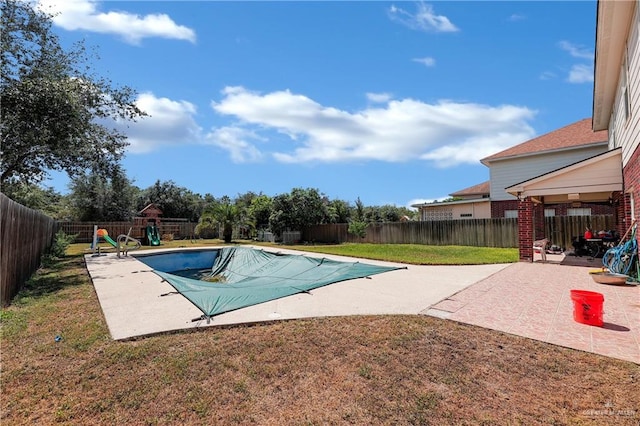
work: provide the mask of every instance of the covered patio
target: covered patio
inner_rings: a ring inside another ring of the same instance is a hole
[[[617,230],[622,236],[630,224],[630,218],[627,213],[629,201],[623,192],[623,178],[621,149],[617,148],[604,153],[544,174],[514,185],[504,190],[518,198],[518,219],[519,257],[520,261],[533,262],[534,258],[534,242],[549,237],[544,234],[544,214],[545,204],[568,203],[578,208],[585,202],[592,203],[603,202],[615,205]]]

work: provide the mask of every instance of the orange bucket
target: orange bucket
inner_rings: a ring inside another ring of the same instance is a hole
[[[571,290],[571,298],[573,302],[574,308],[573,316],[575,321],[580,323],[597,326],[603,326],[603,310],[604,296],[600,293],[582,290]]]

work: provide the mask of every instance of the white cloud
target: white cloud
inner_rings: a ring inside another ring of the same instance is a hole
[[[593,65],[583,64],[577,64],[573,65],[569,73],[568,80],[571,83],[578,83],[576,84],[585,83],[592,83],[594,80],[594,72]]]
[[[594,60],[594,52],[582,46],[576,45],[567,41],[561,41],[557,44],[561,49],[567,51],[572,57],[591,60]]]
[[[366,93],[366,96],[369,101],[375,103],[385,103],[389,101],[393,98],[392,94],[388,93]]]
[[[412,61],[423,64],[423,65],[427,67],[434,67],[436,62],[434,58],[430,57],[425,57],[423,58],[413,58]]]
[[[445,16],[441,15],[436,15],[432,6],[419,1],[415,14],[408,12],[403,9],[393,5],[388,9],[388,15],[392,20],[400,23],[414,30],[429,32],[455,32],[460,30]]]
[[[287,163],[300,162],[340,162],[373,160],[389,162],[401,162],[422,159],[432,162],[439,167],[467,164],[477,165],[480,159],[533,137],[535,133],[528,123],[535,115],[535,111],[525,107],[509,105],[493,106],[444,100],[431,104],[412,99],[394,100],[384,105],[351,112],[321,105],[306,96],[294,94],[287,90],[261,94],[249,91],[241,87],[228,87],[223,90],[221,101],[212,103],[212,108],[219,114],[232,116],[240,121],[238,125],[256,132],[274,130],[289,137],[292,149],[274,152],[273,157],[278,161]]]
[[[526,19],[526,16],[521,14],[515,13],[509,16],[508,21],[513,22],[521,21],[522,20]]]
[[[119,130],[126,134],[130,143],[128,151],[132,153],[146,153],[154,150],[162,146],[195,143],[201,140],[201,129],[195,121],[196,107],[187,101],[174,101],[167,98],[159,98],[151,93],[141,93],[136,101],[136,105],[149,115],[133,123],[117,123]]]
[[[66,0],[62,1],[50,0],[40,0],[38,7],[54,15],[53,20],[54,24],[70,31],[81,30],[107,34],[114,34],[120,36],[127,42],[133,44],[139,44],[143,38],[156,37],[183,40],[196,42],[196,35],[194,31],[186,26],[178,25],[167,14],[151,14],[142,16],[123,11],[98,12],[99,2],[92,0]]]
[[[539,77],[540,80],[549,80],[553,79],[557,77],[556,74],[550,71],[543,71]]]
[[[263,155],[255,146],[250,144],[247,140],[265,140],[254,132],[240,127],[223,127],[212,130],[206,137],[205,143],[220,147],[230,153],[232,161],[236,163],[254,162],[262,159]]]
[[[582,46],[563,40],[563,41],[558,42],[558,47],[563,50],[569,53],[571,57],[583,60],[588,60],[590,63],[580,63],[572,65],[566,80],[571,83],[579,84],[586,83],[592,83],[594,80],[594,71],[593,67],[594,55],[593,51]]]

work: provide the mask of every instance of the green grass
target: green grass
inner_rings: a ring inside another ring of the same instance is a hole
[[[432,246],[413,244],[359,244],[349,243],[334,245],[286,245],[266,243],[260,243],[248,240],[237,240],[232,243],[243,245],[248,244],[274,248],[284,248],[319,253],[331,254],[419,265],[468,265],[506,263],[518,262],[518,248],[503,248],[456,246]],[[142,246],[141,250],[169,248],[186,248],[219,246],[224,245],[224,241],[217,239],[208,240],[185,240],[163,241],[161,246]],[[76,243],[69,246],[67,253],[71,255],[89,253],[90,243]]]
[[[518,261],[518,248],[499,248],[456,246],[432,246],[412,244],[357,244],[349,243],[340,245],[294,246],[285,246],[289,248],[313,252],[348,256],[387,261],[421,265],[470,265],[481,264],[512,263]]]

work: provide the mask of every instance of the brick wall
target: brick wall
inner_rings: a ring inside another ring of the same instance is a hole
[[[533,262],[533,215],[534,211],[533,206],[533,202],[527,197],[524,201],[517,201],[518,209],[518,226],[519,248],[519,260],[522,261]]]
[[[505,201],[495,201],[491,202],[491,218],[503,218],[505,210],[518,210],[518,200],[507,200]],[[591,215],[614,215],[616,211],[614,206],[606,204],[580,203],[579,208],[591,208]],[[544,209],[554,209],[556,216],[567,216],[567,209],[573,208],[572,203],[559,203],[557,204],[544,204]]]
[[[633,218],[631,216],[631,205],[632,199],[634,204],[633,209],[635,213],[635,219],[640,219],[640,147],[637,147],[630,160],[623,169],[624,191],[630,191],[624,194],[625,202],[624,208],[625,228],[629,227]],[[636,238],[640,244],[640,232],[636,232]],[[633,193],[633,199],[631,196]]]
[[[503,201],[491,201],[491,218],[503,218],[505,210],[518,210],[518,200],[507,200]]]
[[[632,189],[634,204],[634,208],[637,219],[640,214],[640,146],[634,152],[630,160],[624,168],[623,173],[625,191]],[[627,218],[630,218],[631,210],[631,206],[629,205]]]

